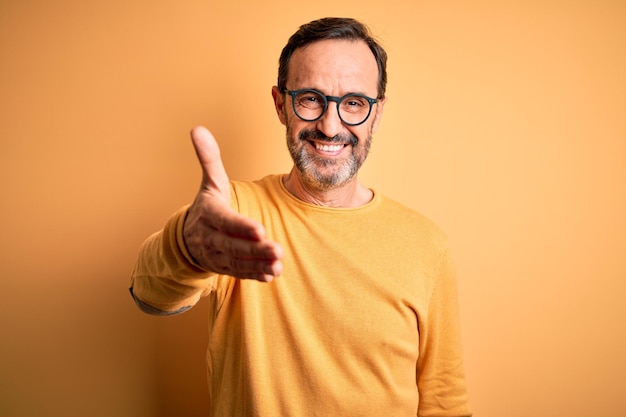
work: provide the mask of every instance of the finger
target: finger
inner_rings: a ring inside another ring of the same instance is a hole
[[[273,278],[282,275],[283,267],[281,260],[273,260],[271,261],[235,258],[225,255],[219,255],[214,257],[216,264],[216,272],[238,278],[248,279],[252,279],[265,282],[270,282]]]
[[[205,243],[207,249],[212,247],[215,253],[224,254],[234,258],[265,261],[280,260],[283,256],[283,252],[281,247],[278,243],[268,240],[251,240],[243,238],[235,238],[222,233],[213,233],[207,239]]]
[[[272,282],[275,278],[279,276],[281,274],[252,274],[249,276],[236,277],[236,278],[247,279],[251,279],[262,282],[268,283]]]
[[[220,247],[223,242],[232,244],[234,242],[226,242],[230,239],[235,238],[247,239],[258,242],[265,238],[265,228],[261,223],[240,214],[231,209],[225,202],[211,201],[206,199],[203,206],[204,210],[199,216],[198,220],[204,227],[212,230],[217,233],[211,233],[212,239],[220,239],[211,243],[215,247]]]
[[[203,176],[202,187],[205,189],[213,189],[219,191],[225,198],[229,202],[229,179],[222,162],[219,147],[215,139],[208,129],[199,126],[192,129],[190,134],[196,154],[202,169]]]

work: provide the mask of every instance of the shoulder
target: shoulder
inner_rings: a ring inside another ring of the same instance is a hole
[[[431,240],[437,241],[443,244],[447,241],[447,236],[437,224],[429,218],[420,212],[384,195],[381,195],[378,210],[380,218],[395,226],[396,229],[400,228],[408,232],[414,232]]]
[[[261,206],[271,205],[275,205],[280,198],[281,188],[281,180],[282,176],[278,174],[274,174],[254,181],[248,180],[234,180],[230,182],[231,200],[231,204],[234,209],[242,213],[257,209]]]
[[[449,251],[449,240],[445,232],[432,220],[420,212],[390,198],[382,197],[380,202],[377,206],[375,218],[377,223],[374,227],[378,230],[377,237],[379,244],[379,250],[391,259],[402,259],[405,266],[409,270],[414,269],[423,271],[430,270],[426,275],[433,277],[437,275],[436,270]]]
[[[281,188],[280,187],[280,183],[282,176],[278,174],[272,174],[274,175],[269,175],[257,180],[232,180],[230,183],[231,189],[240,194],[247,193],[262,193]]]

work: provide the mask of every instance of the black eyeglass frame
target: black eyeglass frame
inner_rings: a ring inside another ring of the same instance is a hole
[[[350,93],[341,97],[335,96],[328,96],[315,89],[305,89],[293,90],[283,89],[283,92],[289,94],[292,99],[292,107],[296,116],[300,119],[307,122],[313,122],[318,120],[327,112],[329,100],[330,101],[337,103],[337,110],[339,118],[345,125],[352,126],[357,126],[365,123],[368,119],[370,117],[373,105],[377,103],[379,99],[372,98],[359,93]],[[308,119],[301,117],[296,109],[295,98],[299,93],[308,92],[314,93],[320,96],[324,99],[324,107],[320,115],[313,119]],[[340,102],[349,97],[359,97],[365,99],[369,104],[369,109],[367,114],[361,122],[353,123],[346,122],[341,115],[339,108]]]

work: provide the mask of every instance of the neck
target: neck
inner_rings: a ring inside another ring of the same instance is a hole
[[[305,202],[319,206],[339,208],[352,208],[362,206],[370,202],[373,197],[373,192],[358,182],[357,178],[355,177],[346,183],[336,187],[329,189],[320,190],[310,186],[304,181],[295,166],[288,175],[283,178],[283,184],[288,191],[297,198]]]

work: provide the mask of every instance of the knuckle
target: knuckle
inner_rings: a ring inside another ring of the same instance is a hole
[[[234,257],[232,257],[229,259],[228,266],[232,271],[239,271],[239,270],[241,267],[241,263],[239,259]]]

